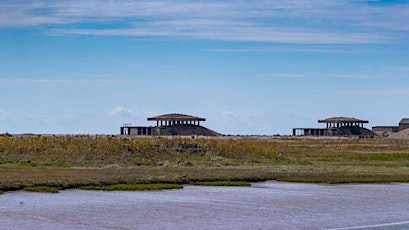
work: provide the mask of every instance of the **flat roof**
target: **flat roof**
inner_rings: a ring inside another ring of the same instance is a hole
[[[147,118],[148,121],[204,121],[207,119],[189,115],[174,113],[170,113],[172,114],[166,114],[154,117]]]
[[[345,117],[333,117],[322,120],[318,120],[318,123],[370,123],[366,120],[363,120],[355,118]]]

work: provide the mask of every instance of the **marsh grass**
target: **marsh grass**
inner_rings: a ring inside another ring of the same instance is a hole
[[[210,181],[241,181],[252,182],[270,180],[322,183],[360,183],[409,182],[409,141],[378,138],[368,139],[308,139],[287,137],[275,138],[242,137],[228,138],[139,137],[99,136],[76,135],[72,136],[0,136],[0,191],[20,190],[29,187],[47,186],[62,189],[78,188],[84,186],[97,186],[104,187],[116,184],[185,184]]]
[[[183,188],[183,186],[178,184],[113,184],[115,185],[99,186],[84,186],[80,187],[80,189],[87,190],[94,190],[113,191],[135,191],[154,190],[175,189],[179,189]]]
[[[58,193],[59,191],[58,189],[54,187],[44,186],[36,186],[34,187],[26,187],[25,186],[24,191],[32,192],[49,193]]]
[[[243,181],[206,181],[204,182],[196,182],[190,183],[194,185],[207,186],[251,186],[251,183]]]

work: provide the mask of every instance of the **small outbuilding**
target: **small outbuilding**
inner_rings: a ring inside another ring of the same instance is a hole
[[[401,131],[409,128],[409,118],[403,118],[399,123],[399,131]]]

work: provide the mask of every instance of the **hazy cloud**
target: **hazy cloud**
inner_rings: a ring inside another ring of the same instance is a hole
[[[5,110],[1,109],[0,110],[0,119],[5,119],[7,116],[7,114]]]
[[[70,133],[70,129],[77,125],[86,115],[84,114],[79,114],[63,112],[48,113],[34,112],[20,112],[12,111],[0,110],[0,122],[7,124],[6,127],[12,127],[11,131],[3,128],[0,131],[0,132],[27,133],[52,133],[56,134],[61,133]]]
[[[395,68],[398,70],[402,71],[409,72],[409,66],[403,66],[405,67],[401,67]]]
[[[295,74],[281,73],[277,73],[275,74],[265,75],[267,76],[275,78],[303,78],[307,76],[300,74]]]
[[[354,79],[369,79],[370,77],[366,75],[356,75],[340,74],[335,74],[331,75],[327,75],[326,77],[333,78]]]
[[[110,84],[123,82],[129,80],[124,80],[118,79],[120,80],[110,79],[39,79],[17,78],[0,78],[0,83],[5,84],[20,84],[24,85],[29,84],[62,84],[67,85],[65,84],[80,85],[101,84]]]
[[[229,111],[222,111],[222,116],[226,118],[232,119],[240,117],[239,116],[239,115],[233,112]]]
[[[353,91],[353,93],[358,94],[372,94],[376,95],[393,96],[404,96],[409,95],[409,88],[402,88],[398,89],[385,89],[369,90]]]
[[[286,52],[290,52],[315,53],[349,53],[368,52],[364,50],[359,50],[352,48],[346,49],[348,48],[343,47],[343,49],[339,48],[330,47],[310,46],[309,45],[305,47],[290,47],[286,46],[286,47],[281,46],[277,47],[253,47],[227,48],[205,49],[205,51],[216,52],[242,53],[269,53]]]
[[[153,111],[145,111],[144,114],[145,117],[153,117],[158,115],[160,113]]]

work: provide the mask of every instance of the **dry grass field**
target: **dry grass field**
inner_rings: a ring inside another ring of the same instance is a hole
[[[189,137],[134,137],[78,135],[74,136],[12,136],[2,135],[0,139],[0,191],[6,191],[45,186],[59,189],[78,188],[85,186],[105,186],[121,184],[180,184],[219,181],[245,181],[250,182],[268,180],[325,183],[368,183],[409,182],[409,141],[383,138],[370,138],[366,139],[352,138],[334,138],[250,137],[193,138]]]

